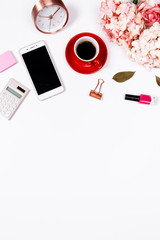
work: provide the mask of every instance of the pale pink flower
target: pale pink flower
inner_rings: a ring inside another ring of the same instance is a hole
[[[144,3],[150,6],[154,6],[160,4],[160,0],[142,0],[141,2],[140,0],[140,4],[142,2],[146,2]]]
[[[148,69],[154,68],[157,67],[159,68],[160,66],[160,25],[157,21],[156,23],[154,23],[152,27],[145,29],[141,35],[140,35],[139,39],[132,42],[132,47],[128,49],[127,53],[131,60],[135,61],[140,64],[144,66]]]
[[[160,0],[142,0],[137,6],[131,2],[121,2],[124,0],[106,0],[101,3],[101,9],[100,7],[101,15],[101,24],[105,32],[111,41],[115,43],[124,47],[127,51],[127,53],[130,59],[144,66],[148,69],[154,68],[156,67],[160,68]]]
[[[130,2],[123,2],[119,0],[105,0],[105,2],[103,2],[102,1],[100,10],[101,24],[104,30],[110,39],[112,41],[118,44],[119,45],[126,47],[125,48],[130,46],[133,40],[137,38],[141,33],[144,26],[144,22],[143,22],[141,13],[139,13],[138,14],[136,5]]]
[[[145,22],[145,26],[148,27],[152,26],[154,24],[152,23],[159,22],[160,24],[160,0],[154,0],[154,2],[152,1],[144,1],[144,0],[140,2],[137,7],[138,11],[140,11],[142,14],[142,16]]]

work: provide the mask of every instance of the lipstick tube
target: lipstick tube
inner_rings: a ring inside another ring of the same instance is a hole
[[[144,104],[149,104],[147,105],[152,104],[156,103],[155,102],[156,97],[155,99],[155,97],[150,97],[152,96],[142,94],[140,95],[135,95],[125,94],[125,100],[129,100],[138,102]]]

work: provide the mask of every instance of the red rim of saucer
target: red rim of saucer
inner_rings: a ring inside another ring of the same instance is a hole
[[[86,74],[90,74],[99,71],[104,65],[107,59],[108,53],[106,45],[102,39],[98,36],[92,33],[87,32],[83,32],[76,35],[70,39],[66,47],[65,54],[66,59],[68,63],[72,69],[79,73]],[[88,36],[93,38],[98,42],[99,46],[99,53],[97,57],[95,58],[97,59],[101,62],[102,66],[100,67],[90,64],[86,62],[80,61],[76,56],[74,52],[74,45],[77,40],[81,37],[83,37],[84,36]]]

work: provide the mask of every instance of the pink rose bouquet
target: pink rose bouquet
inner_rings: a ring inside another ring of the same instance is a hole
[[[100,13],[101,21],[101,25],[104,31],[112,42],[114,42],[124,47],[127,51],[127,53],[131,60],[135,61],[149,69],[156,67],[160,68],[160,0],[143,0],[136,5],[132,2],[122,2],[122,0],[106,0],[101,3]]]

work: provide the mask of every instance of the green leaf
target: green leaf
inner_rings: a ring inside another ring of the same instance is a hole
[[[160,86],[160,77],[156,76],[156,81],[159,86]]]
[[[129,71],[126,71],[122,72],[118,72],[118,73],[114,75],[112,79],[113,79],[118,82],[123,82],[130,79],[135,73],[136,72]]]
[[[138,0],[133,0],[133,3],[136,4],[138,3]]]

